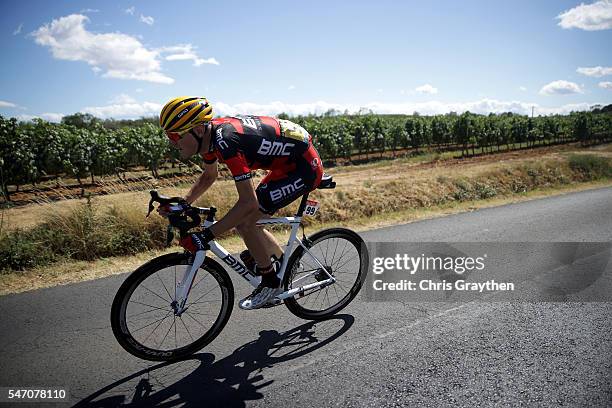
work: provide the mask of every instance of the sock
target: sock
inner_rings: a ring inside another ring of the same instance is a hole
[[[280,279],[276,276],[276,272],[272,265],[263,268],[257,267],[258,271],[261,275],[262,279],[261,282],[267,287],[276,288],[280,286]]]

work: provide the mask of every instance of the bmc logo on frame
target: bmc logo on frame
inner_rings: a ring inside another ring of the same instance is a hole
[[[270,191],[270,196],[273,203],[277,202],[283,198],[288,196],[305,188],[302,178],[298,178],[295,182],[274,190]]]
[[[257,153],[262,155],[281,156],[288,156],[291,154],[291,150],[296,144],[290,143],[285,143],[277,141],[271,142],[263,139]]]
[[[222,259],[225,263],[237,272],[242,276],[244,276],[248,275],[253,276],[253,274],[242,264],[238,261],[230,254],[229,254],[223,258]]]

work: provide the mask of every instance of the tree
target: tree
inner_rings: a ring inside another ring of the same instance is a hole
[[[94,116],[88,113],[83,113],[80,112],[62,117],[61,123],[64,124],[74,126],[78,128],[85,128],[90,129],[97,124],[100,123],[100,120]]]
[[[585,146],[591,138],[590,119],[591,113],[583,113],[576,114],[575,117],[573,131],[573,135],[575,139],[581,142],[581,145]]]
[[[469,113],[465,112],[466,113],[462,114],[454,124],[453,129],[453,135],[455,142],[462,147],[462,157],[469,153],[468,151],[469,135],[469,128],[470,124]]]

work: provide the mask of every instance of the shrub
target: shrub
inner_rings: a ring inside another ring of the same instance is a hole
[[[612,160],[602,157],[589,154],[571,154],[568,161],[570,168],[583,174],[587,179],[591,180],[603,177],[612,177]]]

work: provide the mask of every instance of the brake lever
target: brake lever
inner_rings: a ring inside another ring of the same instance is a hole
[[[162,205],[167,205],[172,203],[176,203],[183,207],[183,210],[188,210],[190,206],[182,197],[170,197],[162,196],[155,190],[150,190],[151,198],[148,205],[148,211],[146,217],[149,217],[150,213],[155,209],[154,204],[156,202]]]
[[[151,198],[148,205],[148,211],[146,217],[148,218],[151,213],[154,209],[154,202],[159,202],[159,195],[157,191],[155,190],[151,190],[150,192]]]

